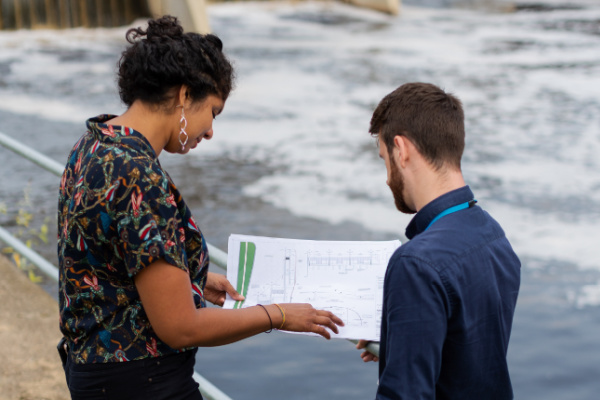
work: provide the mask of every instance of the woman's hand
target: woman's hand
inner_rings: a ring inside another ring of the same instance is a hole
[[[327,328],[337,333],[337,326],[343,326],[343,322],[330,312],[315,309],[308,304],[280,304],[286,315],[285,323],[278,307],[274,304],[265,305],[269,318],[262,307],[250,307],[232,310],[212,307],[197,308],[190,290],[191,281],[188,273],[168,263],[163,259],[158,259],[135,275],[135,284],[150,324],[161,340],[174,349],[180,349],[190,347],[199,347],[218,346],[238,341],[256,335],[273,327],[292,331],[313,332],[329,338],[330,334]],[[227,293],[237,300],[244,300],[243,296],[236,292],[224,275],[209,273],[205,287],[205,299],[219,305],[223,304]]]
[[[360,356],[365,363],[371,361],[376,362],[380,359],[373,354],[368,351],[363,351]],[[359,341],[356,346],[357,349],[366,349],[366,347],[372,342],[365,340],[359,340]]]
[[[339,333],[338,326],[344,326],[343,322],[339,317],[328,311],[314,309],[310,304],[291,303],[280,304],[285,314],[285,320],[280,329],[283,330],[298,332],[310,332],[318,334],[329,340],[331,336],[327,328],[335,333]],[[277,325],[274,319],[274,328],[280,327],[281,323]],[[279,317],[276,321],[282,321]]]
[[[225,275],[209,272],[208,271],[206,284],[204,290],[205,299],[216,305],[221,306],[224,304],[226,298],[226,294],[229,294],[235,301],[241,301],[245,299],[241,294],[239,294],[227,279]]]

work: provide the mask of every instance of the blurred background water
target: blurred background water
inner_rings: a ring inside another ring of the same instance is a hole
[[[410,218],[397,212],[386,184],[386,171],[367,129],[371,114],[381,97],[409,80],[435,83],[463,99],[468,139],[462,168],[481,205],[500,221],[523,262],[522,284],[508,356],[516,399],[596,399],[600,390],[600,251],[597,246],[600,217],[600,27],[600,4],[594,0],[517,3],[514,12],[499,12],[507,2],[431,0],[427,2],[405,2],[401,16],[393,17],[333,2],[267,3],[223,3],[208,6],[211,25],[237,69],[237,87],[215,124],[215,136],[186,157],[163,155],[160,159],[186,198],[208,240],[225,251],[229,233],[334,240],[363,240],[404,239],[404,229]],[[0,130],[64,164],[70,147],[85,130],[84,119],[100,113],[121,113],[114,75],[127,28],[0,32]],[[372,399],[376,389],[377,365],[362,363],[350,342],[272,333],[220,348],[200,349],[196,369],[234,399]],[[48,259],[56,263],[54,243],[57,178],[0,147],[0,224],[27,240]],[[49,225],[49,244],[37,238],[41,224]],[[28,213],[33,218],[27,229],[15,221]]]

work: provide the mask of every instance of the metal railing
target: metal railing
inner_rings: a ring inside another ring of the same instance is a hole
[[[54,160],[19,142],[0,132],[0,144],[10,150],[33,162],[39,166],[59,177],[62,176],[64,167]],[[0,239],[12,247],[20,254],[38,267],[51,278],[58,282],[58,269],[14,237],[7,231],[0,227]],[[232,400],[199,374],[195,372],[194,377],[200,385],[200,389],[202,393],[207,399],[220,400]],[[207,242],[210,258],[210,262],[226,270],[227,268],[227,253]],[[368,344],[366,350],[379,357],[379,343],[372,342]],[[358,343],[354,339],[349,342]]]
[[[0,240],[13,248],[19,254],[27,259],[54,281],[58,282],[59,278],[59,273],[58,269],[22,242],[16,238],[0,226]],[[0,144],[54,174],[60,177],[64,169],[59,163],[28,147],[0,132]],[[206,400],[233,400],[195,370],[193,377],[200,386],[200,391]],[[226,265],[227,259],[226,253],[209,244],[209,250],[211,253],[211,260],[214,256],[215,261]]]

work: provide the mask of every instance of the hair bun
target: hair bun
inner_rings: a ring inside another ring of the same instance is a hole
[[[148,39],[157,38],[164,38],[166,37],[174,39],[175,38],[179,38],[183,36],[183,29],[176,17],[168,15],[162,17],[154,20],[149,20],[148,27],[146,33]]]
[[[205,41],[206,40],[214,46],[217,50],[222,51],[223,47],[223,43],[222,43],[221,39],[216,36],[212,34],[206,34],[204,37]]]

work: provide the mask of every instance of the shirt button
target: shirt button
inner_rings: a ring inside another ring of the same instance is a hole
[[[157,361],[157,366],[160,366],[160,361]]]
[[[150,378],[148,379],[149,383],[152,383],[152,378]]]

